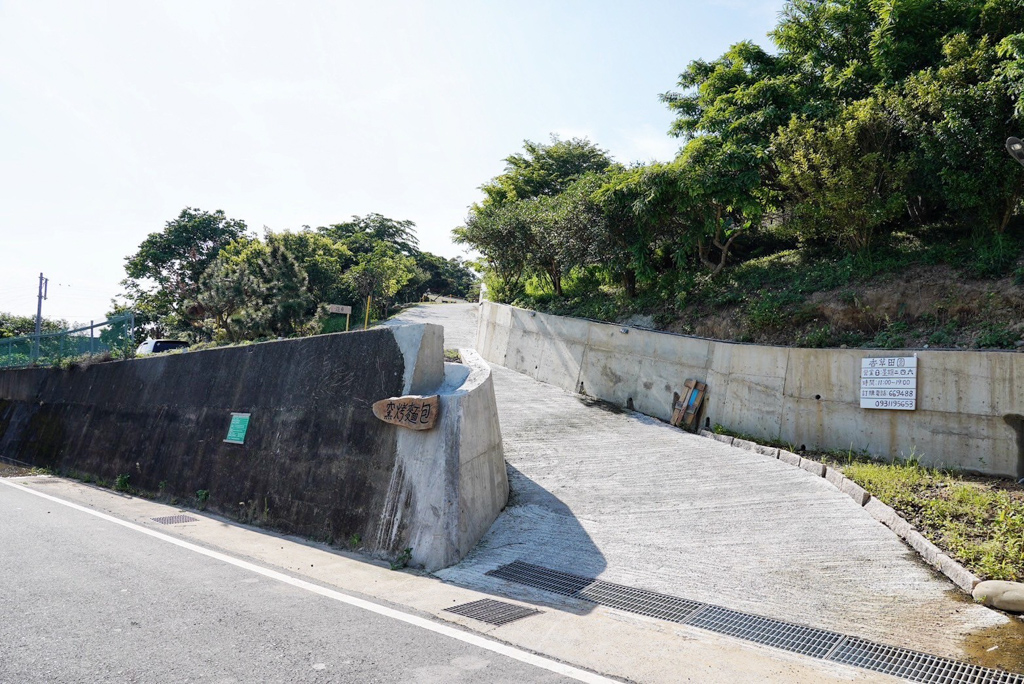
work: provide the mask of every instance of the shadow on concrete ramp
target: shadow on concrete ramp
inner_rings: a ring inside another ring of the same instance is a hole
[[[518,560],[555,570],[588,577],[598,577],[607,567],[607,561],[581,523],[566,504],[511,465],[507,465],[511,493],[508,504],[482,539],[461,563],[434,573],[445,581],[486,593],[549,606],[577,614],[589,613],[596,605],[484,575],[489,571]]]

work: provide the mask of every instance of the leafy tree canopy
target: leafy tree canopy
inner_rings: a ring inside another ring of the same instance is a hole
[[[505,159],[506,171],[481,187],[485,195],[484,204],[502,204],[510,201],[530,199],[545,196],[554,196],[564,191],[574,182],[589,173],[606,171],[612,163],[606,152],[587,140],[576,138],[564,141],[553,135],[549,145],[524,140],[524,152],[512,154]]]
[[[35,324],[36,320],[34,316],[19,316],[4,312],[0,312],[0,338],[29,336],[35,334]],[[68,329],[68,321],[61,319],[49,319],[44,317],[41,322],[41,330],[45,333],[59,332]]]
[[[418,251],[418,240],[415,234],[415,223],[408,220],[395,220],[372,212],[363,217],[353,216],[350,221],[319,228],[318,231],[342,243],[354,254],[363,254],[373,252],[378,242],[383,242],[391,245],[404,254],[411,255]]]
[[[246,226],[243,221],[227,218],[223,211],[208,212],[185,207],[176,219],[167,222],[163,231],[152,233],[143,241],[136,253],[126,258],[126,271],[129,280],[137,282],[144,280],[153,281],[159,289],[170,291],[175,298],[193,294],[200,277],[222,248],[232,241],[245,236]]]
[[[223,247],[246,235],[246,226],[243,221],[229,218],[220,210],[210,212],[185,207],[176,219],[167,222],[162,231],[152,233],[141,243],[137,252],[125,259],[126,279],[122,281],[128,298],[139,315],[137,322],[155,334],[165,334],[168,330],[187,329],[191,322],[187,313],[183,308],[184,303],[193,300],[197,294],[201,277]]]

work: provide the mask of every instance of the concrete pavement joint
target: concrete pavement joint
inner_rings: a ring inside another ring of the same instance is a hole
[[[825,479],[840,491],[846,494],[856,503],[918,553],[925,562],[939,571],[965,593],[971,596],[974,587],[982,581],[959,563],[946,555],[935,545],[920,534],[914,527],[893,509],[873,497],[859,485],[844,476],[839,470],[779,448],[779,459]],[[763,454],[771,448],[746,440],[732,439],[732,446]],[[723,436],[701,429],[700,436],[721,441]]]

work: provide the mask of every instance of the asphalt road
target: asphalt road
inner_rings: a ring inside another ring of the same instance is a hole
[[[363,609],[143,533],[0,483],[0,682],[252,682],[419,682],[570,681],[558,674],[430,630]]]

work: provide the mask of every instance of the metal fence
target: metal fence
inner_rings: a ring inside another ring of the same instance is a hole
[[[46,366],[56,365],[71,359],[109,353],[113,356],[123,358],[131,355],[134,350],[134,313],[128,313],[112,317],[102,322],[70,330],[19,337],[0,338],[0,368],[15,368],[35,365]]]

